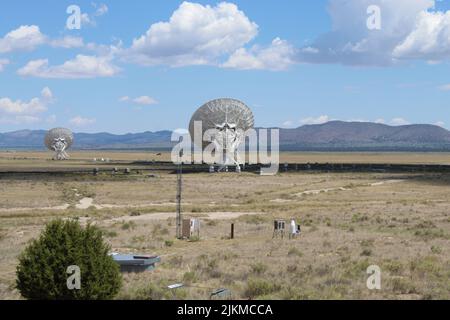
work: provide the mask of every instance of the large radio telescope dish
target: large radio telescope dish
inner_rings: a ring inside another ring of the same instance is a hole
[[[66,150],[70,148],[73,143],[74,138],[71,130],[64,128],[55,128],[48,131],[45,137],[45,144],[48,149],[55,152],[54,160],[64,160],[69,158],[68,153],[67,155]]]
[[[192,116],[189,126],[189,130],[192,138],[194,135],[194,121],[202,121],[203,134],[206,130],[213,129],[218,129],[218,127],[227,123],[234,125],[238,129],[245,131],[253,127],[254,125],[254,121],[253,114],[249,107],[239,100],[226,98],[222,98],[209,101],[200,107]]]
[[[190,121],[189,130],[191,137],[194,138],[194,126],[195,122],[201,122],[202,126],[202,138],[207,130],[216,130],[212,140],[215,145],[217,150],[222,149],[224,156],[221,166],[232,165],[240,166],[240,160],[237,154],[237,150],[239,146],[245,138],[244,133],[254,127],[254,118],[251,109],[241,101],[235,99],[225,98],[212,100],[206,103],[197,110],[193,115]],[[203,148],[211,142],[203,142],[201,147]]]

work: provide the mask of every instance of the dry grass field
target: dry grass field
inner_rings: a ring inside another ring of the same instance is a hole
[[[367,163],[414,164],[450,164],[450,153],[416,153],[394,152],[387,153],[371,152],[311,152],[280,152],[280,163],[316,163]],[[150,151],[146,152],[142,151],[97,151],[70,151],[71,161],[72,165],[88,162],[94,159],[108,158],[115,161],[170,161],[170,152]],[[10,160],[21,160],[14,163],[14,167],[31,165],[32,167],[41,166],[47,166],[52,156],[51,152],[33,151],[0,151],[0,170],[6,165],[11,164]],[[60,163],[50,162],[54,165],[61,165],[66,166],[67,162]],[[49,160],[44,163],[35,160]]]
[[[90,175],[0,176],[0,299],[19,299],[20,295],[15,288],[15,271],[18,256],[29,241],[37,236],[47,222],[56,217],[78,219],[83,223],[94,223],[104,230],[104,235],[114,251],[124,253],[155,254],[161,256],[161,262],[154,271],[135,274],[124,274],[124,284],[118,299],[208,299],[212,290],[224,287],[230,290],[235,299],[450,299],[450,174],[426,173],[296,172],[280,173],[275,176],[261,176],[249,173],[184,174],[183,217],[199,217],[202,223],[200,239],[189,241],[175,240],[175,207],[176,175],[161,171],[127,175],[103,173],[96,176]],[[126,163],[135,160],[167,160],[168,154],[95,151],[97,152],[72,152],[72,160],[57,163],[49,160],[49,153],[33,152],[0,152],[0,172],[13,169],[24,170],[35,168],[92,166],[92,158],[105,158]],[[281,162],[329,162],[450,163],[450,154],[359,154],[287,153],[281,156]],[[295,218],[302,227],[302,235],[293,240],[272,238],[273,218]],[[381,290],[369,290],[366,286],[368,265],[378,265],[382,270]],[[183,282],[185,287],[172,292],[166,289],[168,284]],[[235,239],[229,240],[230,223],[235,223]]]

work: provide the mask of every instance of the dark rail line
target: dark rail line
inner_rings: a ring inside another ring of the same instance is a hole
[[[287,163],[279,165],[279,172],[303,172],[307,171],[316,172],[396,172],[407,172],[411,173],[416,172],[428,172],[443,173],[450,172],[450,165],[428,164],[382,164],[360,163]],[[97,167],[77,168],[65,168],[31,169],[21,170],[15,168],[0,170],[0,178],[15,176],[40,175],[55,175],[53,176],[66,175],[103,174],[107,173],[120,175],[164,171],[169,171],[175,173],[178,167],[171,162],[133,162],[128,164],[127,169],[122,162],[116,172],[114,169],[114,164],[102,165]],[[209,165],[203,164],[183,164],[183,173],[194,173],[209,172]],[[244,172],[260,173],[262,165],[258,164],[247,165],[243,169]],[[229,172],[235,172],[235,167],[230,165]]]

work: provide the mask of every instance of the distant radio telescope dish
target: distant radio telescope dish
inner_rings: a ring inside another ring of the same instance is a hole
[[[243,134],[254,126],[254,118],[251,109],[245,104],[239,100],[226,98],[212,100],[206,103],[197,110],[193,115],[190,121],[189,127],[189,131],[192,138],[194,137],[194,126],[195,122],[201,122],[202,126],[202,138],[206,131],[210,130],[215,132],[211,140],[215,144],[216,150],[222,150],[224,155],[221,164],[223,168],[229,165],[237,165],[237,170],[241,163],[237,153],[238,148],[246,136]],[[202,142],[202,149],[212,142]]]
[[[73,143],[74,138],[71,130],[64,128],[55,128],[48,131],[45,137],[45,144],[48,149],[55,152],[54,160],[64,160],[69,158],[68,153],[67,155],[66,150],[70,148]]]

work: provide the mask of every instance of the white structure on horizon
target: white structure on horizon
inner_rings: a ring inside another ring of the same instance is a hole
[[[56,152],[52,160],[65,160],[69,158],[68,154],[67,154],[66,150],[69,149],[72,144],[74,139],[73,134],[69,129],[63,128],[55,128],[48,131],[45,137],[45,144],[49,150]]]

